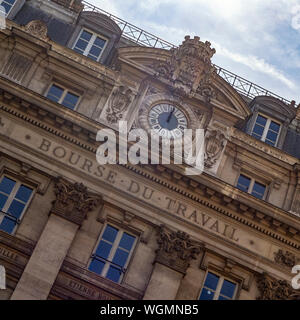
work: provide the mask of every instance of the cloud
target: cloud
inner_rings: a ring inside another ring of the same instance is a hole
[[[300,64],[300,0],[209,0],[129,0],[125,1],[119,0],[110,1],[106,0],[88,0],[132,23],[174,44],[180,44],[186,34],[199,35],[202,40],[208,40],[216,46],[217,53],[213,60],[219,65],[247,79],[281,95],[288,99],[300,100],[300,74],[299,70]]]
[[[246,65],[254,71],[264,73],[279,80],[280,81],[291,89],[296,89],[296,84],[285,76],[282,71],[279,70],[274,66],[268,63],[264,59],[251,55],[244,55],[237,53],[232,52],[225,48],[213,42],[213,46],[217,49],[217,53],[227,57],[234,61]]]

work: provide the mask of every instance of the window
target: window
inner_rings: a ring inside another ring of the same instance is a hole
[[[210,272],[208,272],[206,277],[205,282],[200,295],[199,300],[233,300],[235,296],[236,292],[237,286],[236,284],[222,277]]]
[[[251,194],[257,198],[262,199],[263,199],[265,195],[266,187],[265,185],[254,180],[246,176],[241,174],[239,177],[237,185],[237,188],[243,191]]]
[[[99,36],[98,35],[86,30],[82,30],[73,48],[75,51],[92,59],[96,61],[99,61],[99,59],[107,41]]]
[[[280,124],[276,122],[269,118],[267,118],[259,114],[258,115],[251,135],[258,139],[267,143],[272,146],[276,146],[280,130]]]
[[[47,98],[48,98],[53,101],[61,104],[70,109],[74,110],[76,106],[78,103],[80,97],[64,88],[55,84],[52,84],[49,90],[48,89]]]
[[[6,16],[9,14],[16,1],[17,0],[2,0],[2,1],[0,0],[0,6],[3,6],[5,10],[6,14]]]
[[[16,226],[20,223],[21,218],[25,211],[31,198],[33,193],[33,189],[17,181],[6,176],[3,176],[0,183],[0,229],[7,232],[11,234],[15,231]]]
[[[92,260],[88,269],[94,272],[115,282],[119,283],[121,280],[126,270],[130,257],[132,253],[136,238],[124,231],[118,229],[110,225],[107,225],[104,230],[97,247],[96,250],[92,256]]]

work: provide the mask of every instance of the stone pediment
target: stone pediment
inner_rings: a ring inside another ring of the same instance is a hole
[[[127,64],[141,71],[146,73],[145,78],[150,76],[155,79],[163,83],[176,95],[197,99],[216,108],[220,112],[229,114],[236,119],[243,120],[251,115],[251,111],[239,93],[222,78],[218,76],[214,67],[211,62],[211,58],[215,54],[215,50],[211,48],[210,42],[202,42],[198,36],[193,39],[186,35],[184,42],[178,47],[170,50],[142,47],[134,47],[120,48],[118,54],[122,73],[122,64]]]

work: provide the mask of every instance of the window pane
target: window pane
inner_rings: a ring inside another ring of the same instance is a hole
[[[65,90],[55,85],[52,85],[52,86],[49,91],[47,95],[47,98],[51,99],[53,101],[58,102],[60,99],[64,91]]]
[[[2,2],[7,3],[13,5],[14,4],[16,0],[5,0]]]
[[[121,239],[119,246],[129,251],[130,251],[132,247],[135,240],[135,237],[132,236],[126,233],[124,233]]]
[[[75,47],[76,48],[77,48],[83,51],[85,50],[88,44],[88,42],[84,40],[80,39],[79,39],[76,44]]]
[[[8,198],[9,197],[0,193],[0,210],[2,210]]]
[[[80,38],[88,41],[91,39],[92,35],[92,33],[88,32],[85,30],[83,30],[80,36]]]
[[[253,195],[258,198],[262,199],[265,193],[266,187],[266,186],[257,182],[256,181],[253,187],[252,194]]]
[[[279,134],[272,131],[269,131],[267,135],[266,140],[268,140],[274,143],[275,144],[277,140],[278,135]]]
[[[63,105],[71,109],[74,109],[79,99],[79,97],[78,96],[73,94],[69,92],[68,92],[65,97],[62,103],[62,105]]]
[[[98,58],[102,50],[101,48],[94,46],[92,46],[90,50],[89,55],[92,55]]]
[[[32,189],[29,188],[23,185],[21,185],[16,195],[16,198],[26,203],[29,199],[32,193]]]
[[[256,120],[256,123],[261,125],[264,126],[266,125],[267,120],[268,119],[260,115],[259,114]]]
[[[6,217],[2,220],[2,223],[0,225],[0,230],[2,230],[6,232],[11,234],[13,231],[15,227],[16,223],[12,220]]]
[[[213,290],[214,290],[218,287],[217,286],[219,280],[219,277],[214,274],[210,273],[208,273],[206,279],[204,286],[209,288]]]
[[[89,267],[89,270],[99,274],[101,274],[104,266],[105,264],[104,262],[96,260],[97,259],[93,259]]]
[[[251,180],[251,179],[243,175],[239,175],[241,176],[239,177],[237,186],[238,188],[239,189],[243,191],[248,192]]]
[[[7,194],[10,194],[12,190],[16,183],[17,182],[6,177],[3,177],[3,178],[0,184],[0,191],[1,191]]]
[[[254,133],[257,135],[261,137],[262,136],[264,131],[264,127],[261,126],[256,124],[253,130],[253,134]]]
[[[275,133],[279,133],[280,127],[280,125],[272,121],[271,120],[270,128],[271,130],[277,132]]]
[[[203,287],[199,300],[213,300],[214,296],[214,292],[209,290],[210,289],[204,288]]]
[[[118,229],[111,227],[113,226],[107,225],[102,237],[102,238],[107,240],[111,242],[114,242],[118,232]]]
[[[85,53],[84,52],[84,50],[79,49],[75,47],[74,50],[75,51],[81,54]]]
[[[221,291],[221,295],[225,295],[226,297],[233,298],[234,292],[235,292],[236,284],[233,283],[229,281],[225,280],[224,279],[223,285]],[[221,300],[220,298],[219,300]]]
[[[104,241],[100,241],[100,242],[96,251],[96,255],[97,255],[105,259],[107,259],[109,255],[110,251],[112,247],[112,245]]]
[[[106,277],[107,278],[115,282],[119,282],[121,274],[121,273],[120,269],[116,268],[117,267],[110,266],[107,274]]]
[[[106,41],[98,37],[95,39],[94,45],[96,45],[102,48],[104,47]]]
[[[127,261],[127,260],[129,253],[121,249],[117,249],[117,250],[114,257],[112,262],[122,267],[124,267]]]
[[[26,206],[22,203],[16,200],[13,200],[9,207],[10,208],[6,211],[15,217],[18,218],[20,217],[25,207]]]

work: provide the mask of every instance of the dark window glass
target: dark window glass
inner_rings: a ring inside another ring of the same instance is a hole
[[[206,280],[204,286],[209,288],[213,290],[216,290],[218,284],[219,278],[218,276],[209,272],[207,275]]]
[[[102,242],[101,240],[96,251],[96,255],[97,255],[105,259],[107,259],[110,253],[111,247],[112,249],[112,244],[106,242],[102,240]]]
[[[0,193],[0,210],[2,210],[8,198],[8,196]]]
[[[98,37],[95,39],[94,45],[98,46],[102,48],[103,48],[106,42],[106,41]]]
[[[26,205],[16,200],[13,200],[7,211],[9,213],[13,216],[17,218],[19,218],[21,215]]]
[[[16,224],[15,220],[12,219],[8,217],[5,217],[2,221],[0,225],[0,230],[4,231],[10,234],[12,233],[16,225]]]
[[[2,192],[6,194],[10,194],[12,190],[16,183],[17,182],[13,180],[6,177],[3,177],[3,178],[0,184],[0,192]]]
[[[79,99],[79,96],[73,94],[69,92],[68,92],[65,97],[62,103],[62,105],[63,105],[71,109],[74,109]]]
[[[3,2],[2,0],[2,4],[0,1],[0,5],[4,7],[6,14],[8,14],[13,6],[16,0],[4,0]]]
[[[124,267],[127,261],[129,254],[129,252],[127,252],[121,249],[117,249],[117,250],[114,257],[112,262],[118,265],[119,266]]]
[[[253,130],[253,134],[258,135],[256,136],[262,137],[264,131],[264,127],[261,126],[256,124]]]
[[[47,95],[47,99],[48,98],[53,101],[56,102],[58,102],[62,96],[62,95],[64,91],[65,90],[55,85],[52,85]]]
[[[260,199],[263,199],[265,193],[266,187],[266,186],[257,182],[255,182],[253,187],[252,194],[254,196]]]
[[[224,280],[220,294],[225,296],[229,298],[233,298],[234,293],[235,291],[236,285],[233,283],[229,281],[225,280]],[[221,300],[220,298],[219,300]]]
[[[105,262],[97,260],[98,259],[93,259],[89,267],[89,271],[90,270],[96,273],[101,274],[103,270],[105,263]]]
[[[251,180],[251,179],[243,175],[240,175],[240,176],[238,180],[237,188],[243,191],[248,192]]]
[[[86,41],[90,41],[91,37],[92,37],[92,33],[88,32],[85,30],[83,30],[80,36],[80,38],[86,40]]]
[[[134,243],[135,239],[136,238],[126,233],[124,233],[121,239],[119,246],[129,251],[130,251]]]
[[[122,273],[120,269],[116,267],[110,266],[107,274],[106,277],[107,278],[115,282],[119,282],[120,278]]]
[[[206,288],[203,288],[200,296],[199,300],[213,300],[215,292],[212,291]]]
[[[230,300],[230,299],[220,295],[218,299],[219,300]]]
[[[114,242],[118,232],[118,229],[115,228],[109,225],[107,225],[102,237],[102,238],[111,242]]]
[[[280,127],[280,125],[272,121],[271,120],[270,128],[271,130],[277,133],[279,133]]]
[[[266,125],[267,120],[268,119],[260,115],[258,115],[256,122],[256,123],[261,125],[264,126]]]
[[[32,189],[29,188],[23,185],[21,185],[16,195],[16,198],[24,202],[27,202],[29,199],[32,193]]]

